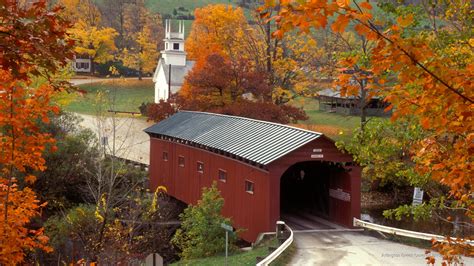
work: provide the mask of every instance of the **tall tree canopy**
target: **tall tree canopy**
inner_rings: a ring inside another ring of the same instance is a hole
[[[248,24],[242,9],[233,7],[229,5],[217,4],[195,9],[195,17],[190,34],[186,41],[185,45],[188,57],[195,60],[201,57],[206,57],[208,53],[219,51],[232,58],[236,58],[242,55],[243,38],[249,28]]]
[[[45,161],[41,155],[48,145],[52,150],[54,141],[51,136],[40,131],[38,125],[38,121],[48,122],[48,113],[57,112],[58,108],[51,105],[49,101],[52,94],[60,88],[60,84],[47,83],[36,88],[31,88],[31,77],[43,76],[49,79],[68,63],[68,59],[72,58],[71,48],[74,42],[68,40],[66,31],[70,25],[59,16],[60,8],[54,7],[50,9],[46,7],[46,1],[38,1],[20,6],[16,1],[0,1],[0,92],[0,160],[0,264],[18,264],[22,262],[27,252],[39,248],[47,251],[51,250],[47,245],[48,239],[41,228],[31,228],[29,224],[32,218],[39,215],[40,208],[44,205],[37,200],[34,191],[28,187],[36,180],[34,175],[29,174],[32,170],[41,171],[45,169]]]
[[[434,33],[418,34],[410,34],[409,27],[414,21],[411,13],[401,14],[394,23],[386,23],[373,19],[371,3],[354,1],[295,1],[291,0],[273,1],[267,0],[265,5],[269,8],[279,7],[279,14],[272,17],[278,24],[278,29],[273,34],[276,38],[281,38],[295,28],[306,34],[313,28],[319,29],[328,26],[335,32],[343,32],[353,25],[353,29],[362,37],[375,43],[368,60],[372,62],[366,69],[365,77],[369,82],[369,95],[374,95],[378,92],[386,92],[386,98],[394,108],[393,119],[403,119],[411,115],[420,121],[421,126],[431,133],[412,145],[413,156],[417,170],[421,175],[429,173],[433,179],[449,187],[451,198],[457,200],[457,207],[465,208],[467,216],[473,217],[472,190],[474,135],[474,122],[472,118],[474,108],[474,92],[472,83],[474,67],[472,47],[472,17],[465,12],[472,9],[469,1],[456,1],[444,4],[434,3],[443,12],[439,17],[447,18],[454,27],[447,27],[442,30],[438,28]],[[340,62],[342,67],[352,67],[365,58],[355,55],[346,58]],[[359,91],[352,87],[342,87],[342,94],[356,95]],[[459,36],[440,46],[439,38],[443,36]],[[343,73],[340,77],[342,84],[348,84],[349,77]],[[450,249],[444,248],[442,254],[450,258]],[[262,9],[262,16],[270,18],[269,13]],[[462,31],[471,33],[457,34]],[[458,60],[460,54],[463,60]]]

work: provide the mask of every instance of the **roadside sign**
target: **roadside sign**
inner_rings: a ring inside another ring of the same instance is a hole
[[[423,190],[421,188],[417,187],[414,188],[414,189],[412,205],[416,206],[421,204],[423,200]]]
[[[225,265],[227,266],[228,264],[228,238],[229,232],[233,233],[233,228],[232,226],[225,223],[221,223],[221,227],[226,231],[225,240],[226,244],[225,251]]]
[[[232,226],[225,223],[221,223],[221,227],[227,231],[232,232],[233,232],[233,228]]]

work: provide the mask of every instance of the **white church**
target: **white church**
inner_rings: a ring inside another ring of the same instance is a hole
[[[184,24],[183,20],[178,22],[178,32],[172,32],[172,25],[171,20],[166,20],[165,25],[165,37],[164,42],[165,46],[163,51],[161,51],[161,57],[159,61],[153,77],[153,81],[155,84],[155,103],[158,103],[162,99],[166,101],[170,97],[170,93],[173,94],[178,92],[183,84],[186,75],[193,67],[195,62],[193,61],[186,60],[186,54],[184,44],[185,43]]]

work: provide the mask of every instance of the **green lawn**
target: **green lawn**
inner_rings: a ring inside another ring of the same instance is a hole
[[[276,239],[268,241],[270,242],[263,243],[258,247],[246,252],[239,252],[238,254],[230,255],[228,258],[228,265],[237,265],[241,266],[250,265],[256,265],[256,257],[264,257],[269,254],[268,249],[269,246],[272,245],[276,247]],[[185,261],[179,261],[175,263],[171,264],[172,265],[180,266],[189,265],[209,266],[220,265],[225,265],[225,255],[218,255],[220,256],[215,256],[207,258]]]
[[[79,88],[87,92],[82,96],[63,96],[62,102],[66,103],[65,110],[67,111],[85,114],[95,114],[100,103],[105,106],[104,109],[107,110],[113,109],[118,111],[139,112],[139,106],[144,102],[154,102],[154,83],[149,79],[140,81],[133,79],[116,79],[113,80],[84,85],[80,85]],[[115,96],[115,104],[113,104],[114,94]]]

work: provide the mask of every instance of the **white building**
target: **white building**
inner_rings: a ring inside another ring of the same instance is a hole
[[[170,20],[166,20],[165,25],[165,40],[164,38],[165,49],[161,53],[162,56],[159,61],[153,77],[153,81],[155,84],[155,103],[158,103],[161,99],[168,100],[170,92],[173,94],[178,92],[183,84],[185,76],[193,67],[195,62],[186,60],[186,54],[184,46],[185,39],[184,30],[184,22],[179,20],[178,27],[178,32],[172,32],[171,27],[172,25]]]
[[[91,72],[92,64],[91,59],[87,57],[85,57],[75,56],[72,64],[73,68],[74,71],[78,73],[89,73]]]

